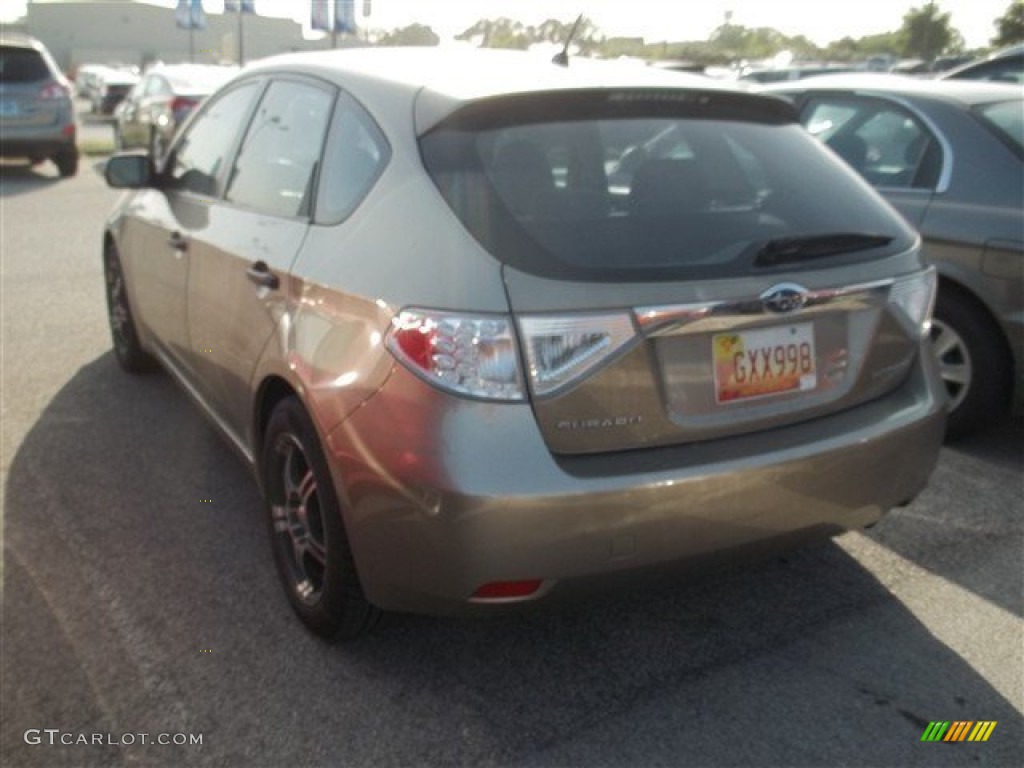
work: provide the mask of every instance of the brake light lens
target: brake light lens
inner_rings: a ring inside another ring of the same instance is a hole
[[[890,288],[889,301],[900,309],[918,334],[923,337],[930,332],[932,316],[937,290],[937,275],[934,267],[929,267],[927,270],[897,281]]]
[[[191,98],[181,97],[174,97],[170,103],[170,111],[174,114],[176,121],[180,122],[197,104],[197,100]]]
[[[46,100],[53,100],[65,98],[69,95],[69,90],[64,86],[57,82],[50,82],[39,91],[39,98]]]
[[[453,393],[489,400],[523,401],[525,393],[512,319],[504,315],[469,315],[410,308],[394,318],[388,338],[388,348],[410,369],[434,385]],[[603,313],[561,317],[527,316],[519,318],[519,330],[525,352],[530,390],[536,397],[553,395],[583,378],[624,349],[636,336],[631,315],[624,313]]]
[[[497,582],[488,583],[478,588],[470,598],[472,602],[500,602],[520,600],[534,595],[543,585],[543,579],[532,580]]]
[[[525,317],[520,319],[520,329],[523,336],[531,390],[535,396],[551,395],[584,377],[622,350],[636,335],[631,315],[623,313],[581,315],[569,317]]]
[[[470,315],[413,309],[402,312],[394,319],[388,337],[388,349],[412,371],[437,387],[453,393],[487,400],[522,401],[524,397],[513,328],[510,318],[502,315]]]

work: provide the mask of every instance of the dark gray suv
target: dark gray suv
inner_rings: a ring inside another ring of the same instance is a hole
[[[73,176],[77,171],[79,154],[76,144],[76,126],[70,85],[44,46],[36,40],[25,37],[11,37],[4,35],[0,42],[0,157],[26,157],[34,164],[51,158],[62,177]]]

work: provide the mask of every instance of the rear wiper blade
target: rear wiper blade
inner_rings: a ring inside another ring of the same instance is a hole
[[[798,237],[780,238],[769,241],[760,248],[756,255],[754,265],[761,267],[769,267],[882,247],[892,242],[893,238],[888,236],[853,233],[833,233]]]

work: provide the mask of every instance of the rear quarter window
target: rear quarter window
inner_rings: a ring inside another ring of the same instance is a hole
[[[1018,157],[1024,159],[1024,101],[1017,100],[983,105],[976,107],[974,112],[984,125],[1013,150]]]

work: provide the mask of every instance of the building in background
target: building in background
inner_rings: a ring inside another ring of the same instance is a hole
[[[174,9],[133,2],[104,2],[97,0],[83,0],[79,2],[41,2],[37,0],[29,4],[26,18],[20,23],[9,27],[36,36],[45,44],[64,71],[74,71],[79,65],[89,62],[115,62],[142,67],[157,60],[167,63],[188,62],[190,48],[189,31],[177,27]],[[290,19],[268,17],[248,14],[244,26],[244,51],[246,61],[286,52],[330,48],[330,40],[304,40],[301,25]],[[238,24],[235,13],[220,14],[207,11],[205,29],[193,30],[195,63],[237,63]]]

